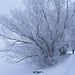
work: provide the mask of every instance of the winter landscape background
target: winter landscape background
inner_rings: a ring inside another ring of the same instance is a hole
[[[75,53],[74,55],[75,47],[75,0],[36,0],[12,0],[0,0],[0,75],[75,75]]]

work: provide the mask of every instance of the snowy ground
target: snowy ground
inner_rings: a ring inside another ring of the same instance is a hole
[[[33,74],[31,68],[30,69],[26,67],[24,63],[23,62],[16,64],[10,64],[4,61],[2,61],[4,60],[0,58],[0,75],[75,75],[75,55],[71,55],[66,61],[64,61],[56,66],[51,68],[41,70],[43,71],[43,73],[37,74]]]
[[[45,72],[41,74],[39,75],[75,75],[75,64],[74,66],[75,62],[75,55],[71,55],[68,59],[55,67],[48,69],[42,70]],[[72,69],[72,73],[71,71]]]
[[[23,62],[15,64],[11,64],[9,63],[4,59],[3,58],[0,53],[0,75],[31,75],[32,71],[31,68],[27,68],[27,65],[26,67],[24,62]]]

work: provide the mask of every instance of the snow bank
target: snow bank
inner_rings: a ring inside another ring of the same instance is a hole
[[[36,70],[33,70],[30,65],[28,65],[26,66],[24,62],[23,62],[16,64],[10,64],[6,62],[2,59],[0,57],[0,75],[75,75],[75,65],[74,67],[75,61],[75,55],[71,55],[69,58],[61,63],[60,62],[57,66],[53,67],[40,70],[37,71],[42,71],[42,73],[37,74],[32,72]]]

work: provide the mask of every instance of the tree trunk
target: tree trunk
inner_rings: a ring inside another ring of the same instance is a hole
[[[72,50],[73,55],[74,54],[74,50]]]

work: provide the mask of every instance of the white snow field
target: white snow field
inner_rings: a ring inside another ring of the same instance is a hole
[[[26,65],[22,62],[17,64],[10,64],[3,61],[4,60],[0,58],[0,75],[71,75],[75,75],[75,55],[71,55],[70,57],[69,55],[69,58],[56,66],[51,68],[47,68],[40,71],[43,71],[43,73],[37,74],[35,73],[33,74],[33,69],[32,71],[30,66],[29,68],[30,68],[29,70],[27,66],[24,66]]]

